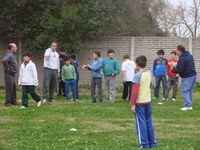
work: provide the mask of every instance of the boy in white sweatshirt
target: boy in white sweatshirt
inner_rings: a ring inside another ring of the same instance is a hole
[[[38,82],[37,71],[35,64],[31,61],[31,53],[29,52],[25,52],[23,56],[23,59],[24,61],[21,65],[19,75],[19,79],[18,84],[20,88],[22,85],[22,109],[28,107],[28,92],[37,103],[37,107],[40,107],[41,105],[40,97],[36,94],[35,90],[35,86],[38,86]]]

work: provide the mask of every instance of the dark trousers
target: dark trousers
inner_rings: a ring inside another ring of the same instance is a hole
[[[58,94],[61,95],[65,96],[65,81],[64,83],[61,79],[57,80],[59,81],[59,87]]]
[[[41,101],[40,100],[40,97],[36,94],[35,90],[35,86],[33,85],[23,85],[22,88],[22,106],[23,106],[27,107],[28,105],[28,94],[30,94],[33,99],[37,102]]]
[[[166,76],[161,76],[163,77],[155,77],[155,85],[156,83],[154,90],[154,96],[155,98],[159,98],[160,83],[162,82],[163,90],[163,98],[165,95],[166,87],[167,85]]]
[[[122,99],[126,100],[128,96],[128,100],[130,100],[130,98],[132,87],[132,82],[130,81],[125,81],[127,82],[123,82],[123,92]]]
[[[43,99],[47,99],[48,94],[49,92],[49,100],[52,100],[53,99],[54,91],[56,90],[57,86],[58,73],[57,70],[52,69],[44,68],[44,73],[43,88]]]
[[[100,78],[92,78],[91,83],[91,95],[93,102],[96,102],[96,86],[98,90],[98,99],[101,103],[103,99],[102,88],[102,79]]]
[[[80,99],[79,98],[78,85],[79,79],[79,75],[76,75],[76,99]]]
[[[13,75],[5,73],[4,80],[5,78],[6,93],[6,97],[5,104],[16,104],[16,86],[15,79],[15,75]]]
[[[173,91],[172,98],[176,99],[177,89],[178,81],[178,77],[169,76],[169,78],[167,82],[167,85],[165,95],[165,99],[167,99],[172,86],[173,86]]]
[[[65,93],[67,100],[70,100],[70,96],[69,91],[70,93],[70,87],[72,92],[73,98],[73,100],[76,100],[76,80],[70,79],[69,80],[65,80]]]

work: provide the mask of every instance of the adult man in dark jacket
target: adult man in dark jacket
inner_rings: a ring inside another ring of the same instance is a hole
[[[10,43],[8,47],[8,51],[6,52],[2,62],[4,68],[4,72],[5,76],[4,75],[6,90],[6,95],[5,106],[16,105],[16,90],[15,75],[17,72],[17,62],[15,54],[17,50],[17,47],[15,43]]]
[[[197,74],[195,69],[195,65],[193,57],[188,51],[185,51],[185,47],[181,45],[180,44],[177,48],[176,53],[177,53],[179,57],[179,62],[178,60],[177,66],[174,67],[172,71],[174,73],[178,73],[182,79],[181,86],[182,96],[184,100],[185,104],[183,108],[180,109],[183,110],[192,110],[192,98],[194,86],[196,79],[196,74]]]

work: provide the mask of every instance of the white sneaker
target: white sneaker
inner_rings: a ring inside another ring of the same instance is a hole
[[[44,103],[47,103],[47,100],[45,99],[44,98],[42,102]]]
[[[168,98],[166,99],[165,98],[161,99],[164,101],[169,99]]]
[[[176,99],[174,98],[172,98],[172,101],[176,101]]]
[[[184,107],[180,109],[183,111],[190,110],[194,109],[191,107]]]
[[[40,107],[41,105],[41,101],[37,102],[37,107]]]
[[[26,109],[26,107],[25,106],[21,106],[20,109]]]

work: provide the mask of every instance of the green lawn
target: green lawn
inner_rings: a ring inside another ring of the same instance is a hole
[[[29,108],[25,110],[18,109],[21,106],[3,107],[5,90],[0,90],[0,149],[23,150],[38,150],[36,149],[47,150],[49,149],[54,150],[102,150],[130,150],[137,149],[138,143],[135,128],[134,117],[130,110],[130,105],[120,99],[120,95],[118,95],[115,104],[110,104],[103,102],[102,104],[98,103],[91,103],[90,95],[85,92],[80,95],[80,100],[77,102],[68,102],[62,97],[55,97],[56,102],[43,105],[38,109],[33,99],[29,101]],[[163,150],[200,150],[200,97],[199,93],[195,93],[193,105],[194,110],[185,112],[183,112],[179,109],[183,106],[183,101],[179,95],[176,103],[170,100],[164,103],[164,105],[158,105],[158,100],[153,100],[153,119],[156,138],[158,142],[158,147],[154,149]],[[71,128],[76,128],[78,131],[70,131]],[[19,96],[20,99],[20,92],[18,92]]]

